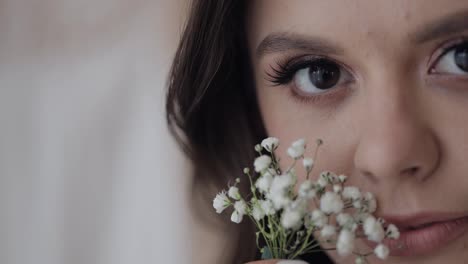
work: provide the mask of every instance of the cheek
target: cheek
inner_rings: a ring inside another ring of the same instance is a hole
[[[449,89],[452,87],[445,87],[443,93],[438,91],[426,97],[424,113],[419,114],[425,117],[425,122],[430,125],[433,132],[440,147],[440,166],[434,178],[433,184],[433,188],[439,190],[443,188],[447,190],[454,190],[450,193],[461,195],[466,200],[468,187],[468,178],[466,174],[468,171],[468,163],[465,161],[468,154],[468,140],[466,140],[468,133],[468,119],[466,114],[468,110],[468,96],[465,94],[454,93],[455,89]],[[433,87],[428,87],[428,89],[433,89]],[[457,198],[463,198],[459,196]]]
[[[348,174],[352,171],[354,151],[357,141],[358,134],[357,129],[358,120],[355,117],[360,115],[353,109],[359,109],[350,105],[332,113],[328,111],[314,106],[310,104],[300,103],[291,98],[286,87],[272,87],[258,86],[259,88],[257,92],[261,114],[262,115],[265,127],[269,136],[273,136],[280,139],[280,144],[277,153],[281,159],[280,164],[283,169],[292,164],[292,160],[287,154],[287,149],[292,142],[303,137],[307,142],[306,157],[313,157],[316,147],[316,139],[322,139],[324,143],[319,149],[312,177],[316,178],[321,171],[328,170],[340,174]],[[300,177],[305,175],[304,171],[301,166],[296,166]]]

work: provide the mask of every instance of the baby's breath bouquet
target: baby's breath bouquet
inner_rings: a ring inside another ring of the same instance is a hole
[[[262,259],[295,259],[302,255],[319,250],[336,250],[339,255],[344,256],[352,254],[356,255],[356,263],[367,263],[367,257],[374,254],[381,259],[387,258],[389,251],[388,247],[382,243],[385,238],[396,239],[400,236],[396,226],[392,224],[386,224],[383,219],[377,218],[372,215],[376,210],[377,204],[373,194],[368,192],[362,192],[355,186],[345,186],[347,175],[337,175],[328,171],[321,172],[316,182],[310,179],[317,156],[317,152],[322,141],[318,140],[313,158],[305,158],[306,142],[302,139],[296,141],[288,148],[287,153],[292,159],[291,165],[285,170],[281,169],[275,152],[280,142],[277,138],[270,137],[263,140],[255,149],[259,156],[254,161],[254,173],[248,168],[244,168],[244,173],[250,182],[250,193],[242,196],[237,186],[241,179],[237,178],[233,185],[217,194],[212,204],[217,213],[222,213],[227,207],[233,207],[231,222],[240,223],[246,215],[256,226],[257,245],[262,253]],[[355,249],[355,240],[359,238],[363,238],[374,242],[378,245],[370,252],[360,252]],[[298,185],[298,179],[295,168],[296,164],[301,161],[306,173],[305,180]],[[320,249],[319,244],[325,248]]]

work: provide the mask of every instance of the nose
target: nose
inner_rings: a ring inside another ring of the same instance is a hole
[[[365,107],[362,115],[360,135],[354,158],[355,167],[359,173],[371,181],[394,185],[403,181],[425,181],[429,179],[438,165],[440,154],[439,146],[437,138],[428,124],[428,118],[424,116],[424,112],[416,97],[409,92],[382,86],[382,89],[367,93]]]

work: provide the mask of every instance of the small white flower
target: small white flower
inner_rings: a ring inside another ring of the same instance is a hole
[[[327,192],[321,197],[320,202],[320,208],[324,213],[328,214],[333,213],[337,214],[341,212],[343,210],[344,204],[339,195],[333,192]]]
[[[350,223],[354,222],[352,217],[349,214],[345,213],[341,213],[337,215],[336,219],[339,225],[343,227],[344,226]]]
[[[291,146],[296,147],[305,148],[306,143],[305,139],[299,139],[295,141],[294,141]]]
[[[272,196],[269,196],[269,199],[271,199],[273,206],[277,211],[286,207],[292,202],[290,198],[285,194],[278,193]]]
[[[389,250],[388,247],[382,244],[379,244],[374,250],[375,255],[379,258],[381,259],[385,259],[387,258],[389,254]]]
[[[353,215],[353,217],[354,221],[360,223],[364,223],[365,220],[370,216],[372,216],[368,213],[362,212],[355,212]]]
[[[256,181],[255,185],[258,190],[262,193],[267,193],[269,190],[273,180],[273,176],[268,172],[266,172]]]
[[[336,194],[337,193],[341,192],[342,188],[342,186],[337,184],[336,184],[334,185],[333,186],[333,190]]]
[[[237,201],[234,203],[234,207],[235,211],[236,211],[243,215],[247,213],[246,212],[247,206],[245,202],[241,200],[242,201]]]
[[[394,239],[398,239],[400,235],[400,233],[398,229],[394,224],[390,224],[387,228],[387,229],[386,233],[387,237]]]
[[[351,186],[345,186],[343,190],[342,195],[344,199],[349,199],[356,200],[360,198],[361,197],[361,193],[359,189],[357,187]]]
[[[242,200],[238,201],[237,200],[234,204],[234,211],[231,216],[231,221],[235,223],[239,223],[242,221],[243,217],[246,213],[247,209],[247,207],[246,203]]]
[[[384,230],[381,223],[372,216],[368,216],[364,222],[363,227],[365,235],[367,236],[369,240],[380,243],[384,238],[385,235]]]
[[[338,178],[340,183],[344,183],[347,179],[347,176],[343,175],[339,175]]]
[[[291,199],[288,197],[287,192],[295,183],[292,175],[289,174],[282,175],[273,177],[273,180],[269,192],[265,196],[272,201],[275,209],[278,210],[284,208],[291,203]]]
[[[231,216],[231,221],[238,224],[241,222],[242,222],[243,218],[243,214],[240,214],[238,211],[234,210]]]
[[[338,176],[332,172],[328,171],[324,171],[320,173],[319,178],[324,178],[329,184],[338,183],[339,183]]]
[[[269,194],[274,195],[278,193],[280,194],[284,194],[287,190],[295,184],[293,176],[290,174],[285,174],[283,175],[275,176],[273,179],[269,192]]]
[[[218,193],[214,199],[213,202],[213,206],[218,214],[222,213],[231,203],[228,197],[227,196],[225,191],[221,191],[223,192]]]
[[[252,215],[254,219],[258,221],[264,218],[265,214],[265,213],[261,207],[261,205],[259,204],[255,204],[252,211]]]
[[[313,182],[310,180],[305,180],[300,186],[298,191],[299,197],[307,199],[310,199],[316,196],[316,192],[313,188]]]
[[[363,257],[362,256],[358,256],[355,260],[355,264],[365,264],[365,261]]]
[[[338,254],[342,256],[346,256],[352,253],[354,246],[355,234],[350,231],[346,229],[342,229],[339,234],[336,247],[337,249]]]
[[[302,157],[305,151],[305,141],[304,139],[300,139],[292,143],[292,145],[288,148],[287,152],[289,156],[295,159]]]
[[[365,202],[366,200],[367,208],[368,212],[371,213],[375,212],[377,207],[377,205],[376,200],[373,194],[369,192],[366,192],[364,196]]]
[[[261,142],[261,146],[266,150],[269,152],[271,152],[277,148],[279,144],[279,142],[278,138],[272,137],[268,137]]]
[[[327,186],[328,182],[325,178],[321,177],[320,177],[317,182],[317,186],[318,185],[323,188],[325,188]]]
[[[327,222],[327,216],[320,210],[317,209],[313,211],[311,215],[311,219],[313,223],[313,225],[319,227],[323,227]]]
[[[336,219],[339,225],[340,226],[353,232],[358,228],[358,224],[356,222],[353,217],[346,213],[341,213],[337,215]]]
[[[304,158],[303,161],[303,165],[306,170],[306,171],[310,171],[312,168],[314,164],[314,163],[313,159],[309,158]]]
[[[233,199],[238,200],[242,199],[241,198],[239,191],[239,189],[237,187],[233,186],[229,188],[228,195],[230,197]]]
[[[277,213],[276,212],[271,201],[269,200],[260,200],[259,202],[260,206],[265,214],[267,215],[271,215],[275,213]]]
[[[335,226],[331,225],[326,225],[322,228],[321,232],[321,236],[324,238],[329,238],[335,235],[336,234],[336,230]]]
[[[262,156],[256,158],[254,162],[254,167],[256,172],[260,172],[266,169],[270,166],[271,162],[272,162],[271,157],[270,157],[266,155],[262,155]]]
[[[355,200],[353,203],[353,207],[357,209],[363,208],[362,207],[362,202],[359,198],[359,200]]]
[[[301,214],[300,210],[295,210],[290,208],[286,208],[282,214],[281,221],[282,226],[287,229],[293,228],[297,226],[301,223],[302,214]]]
[[[294,147],[289,147],[287,150],[288,155],[292,158],[294,159],[298,159],[299,158],[303,155],[304,151],[303,149],[299,149]]]

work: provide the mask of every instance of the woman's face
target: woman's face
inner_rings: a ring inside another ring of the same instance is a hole
[[[417,225],[428,222],[445,222],[468,215],[468,0],[356,0],[352,1],[334,0],[321,1],[305,0],[286,1],[278,0],[255,0],[250,6],[247,25],[249,46],[254,67],[259,105],[268,134],[279,138],[283,142],[277,153],[284,153],[289,144],[296,139],[305,138],[309,143],[308,156],[312,156],[315,139],[323,139],[324,143],[320,148],[315,170],[315,177],[320,171],[328,170],[349,176],[349,183],[376,194],[379,205],[376,215],[392,219],[400,223]],[[456,232],[435,240],[430,235],[418,237],[428,242],[409,241],[396,256],[391,256],[387,263],[458,263],[468,260],[468,232]],[[414,248],[412,242],[428,246]],[[339,258],[332,252],[332,257],[339,263]],[[358,248],[369,249],[363,243]],[[340,261],[352,263],[351,258]],[[282,162],[289,159],[282,154]]]

